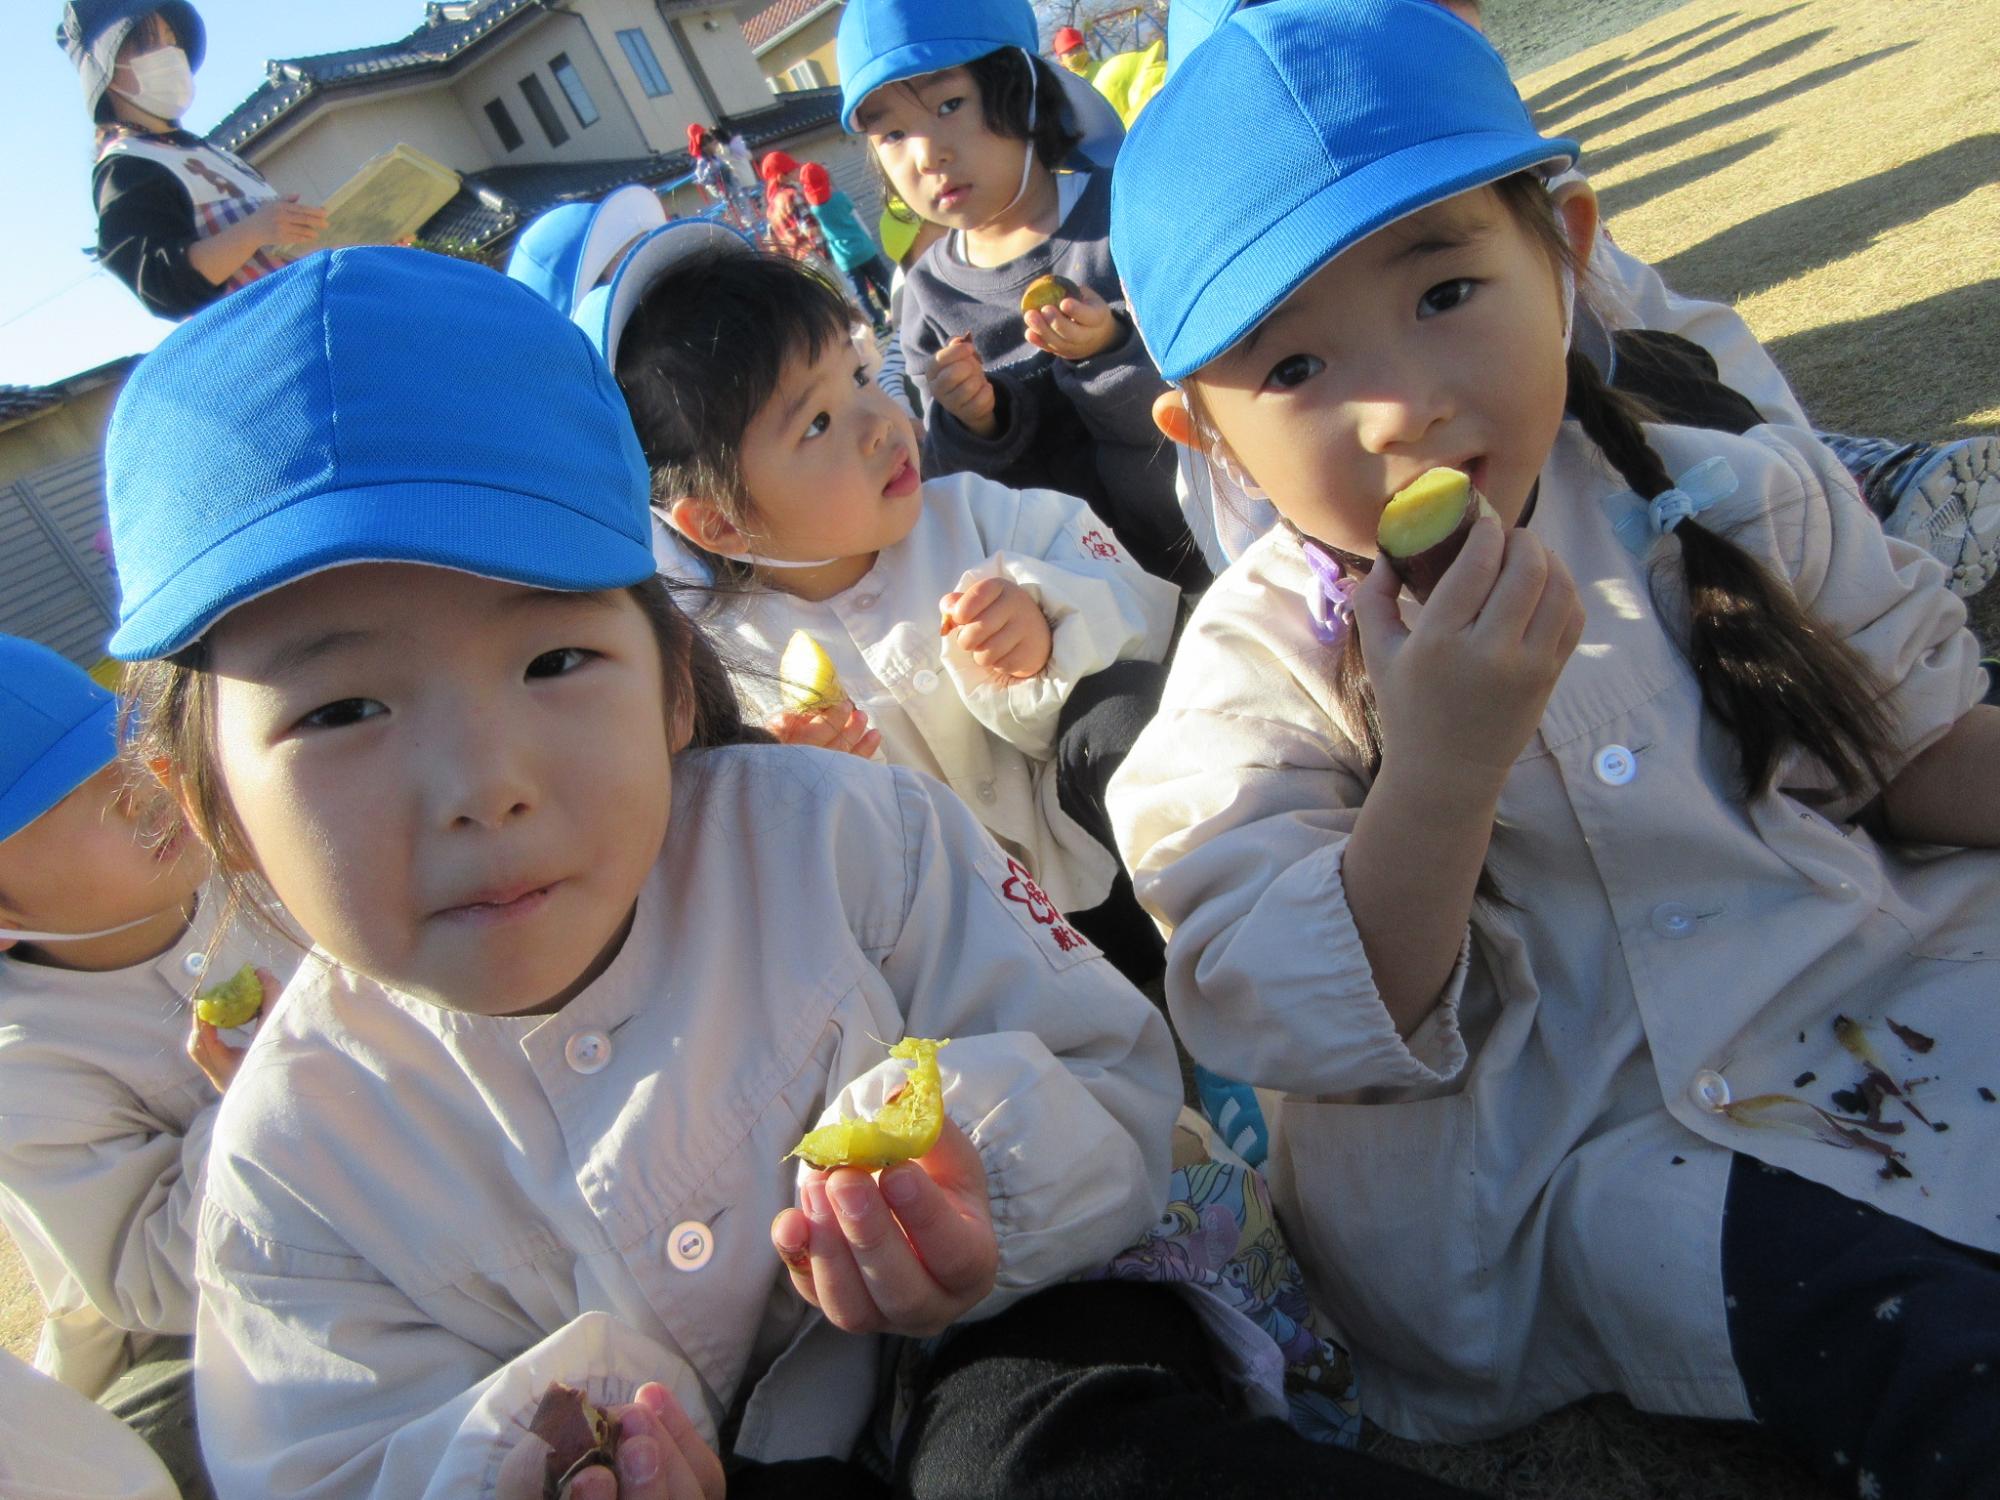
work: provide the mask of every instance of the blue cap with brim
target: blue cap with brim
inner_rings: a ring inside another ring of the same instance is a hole
[[[1527,169],[1570,166],[1579,151],[1574,141],[1538,135],[1498,53],[1472,28],[1428,0],[1269,0],[1238,12],[1199,47],[1147,106],[1125,142],[1113,180],[1110,240],[1136,326],[1164,378],[1182,380],[1241,340],[1330,258],[1384,226],[1449,197]],[[1224,118],[1257,120],[1264,173],[1241,173],[1241,140],[1215,123]]]
[[[835,45],[842,92],[841,118],[843,126],[852,133],[854,112],[870,93],[886,84],[951,68],[1004,48],[1018,48],[1033,57],[1039,46],[1036,20],[1028,0],[849,0],[841,16]]]
[[[578,306],[574,319],[608,366],[615,369],[620,338],[627,324],[652,287],[678,264],[705,252],[757,253],[755,244],[736,229],[706,220],[676,220],[642,238],[625,257],[609,282],[590,291]]]
[[[158,11],[167,19],[192,71],[198,71],[205,59],[205,26],[193,5],[183,0],[69,0],[58,28],[57,40],[79,72],[87,107],[94,113],[106,90],[117,65],[117,54],[138,21]]]
[[[174,332],[132,374],[117,403],[106,444],[107,497],[123,598],[110,653],[126,661],[169,655],[192,643],[228,610],[310,573],[362,561],[429,564],[543,589],[593,591],[626,586],[650,577],[649,474],[620,391],[582,332],[529,290],[486,268],[419,250],[360,246],[312,255],[223,299]]]
[[[527,286],[568,317],[620,252],[640,236],[666,223],[666,214],[656,192],[637,184],[616,189],[600,202],[560,204],[534,219],[517,238],[506,269],[508,277]]]
[[[0,634],[0,841],[8,839],[42,816],[113,760],[118,752],[116,699],[65,658],[38,643]]]

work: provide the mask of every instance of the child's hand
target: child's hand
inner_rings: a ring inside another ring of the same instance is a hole
[[[940,635],[952,635],[978,666],[1002,676],[1024,678],[1036,676],[1047,665],[1052,649],[1052,631],[1036,600],[1019,585],[1005,578],[985,577],[944,596],[940,603],[942,618]]]
[[[799,1294],[847,1332],[928,1336],[941,1331],[982,1301],[994,1287],[999,1257],[984,1166],[970,1140],[946,1117],[936,1146],[925,1156],[884,1169],[877,1177],[854,1167],[808,1173],[799,1192],[803,1209],[784,1209],[772,1222],[772,1240]]]
[[[1075,294],[1063,298],[1057,306],[1036,309],[1024,315],[1025,337],[1033,345],[1065,360],[1078,361],[1093,357],[1111,346],[1118,338],[1120,328],[1108,304],[1087,286],[1079,286]]]
[[[1385,758],[1434,766],[1440,788],[1496,797],[1513,762],[1535,732],[1560,673],[1580,639],[1585,615],[1569,570],[1534,534],[1481,519],[1421,609],[1414,628],[1404,628],[1397,604],[1401,586],[1392,569],[1379,561],[1351,595],[1356,622],[1382,725]]]
[[[616,1471],[601,1466],[585,1469],[564,1489],[565,1500],[723,1500],[727,1487],[721,1462],[665,1387],[656,1382],[639,1388],[633,1403],[607,1409],[619,1428]],[[533,1433],[523,1433],[497,1471],[495,1500],[542,1500],[549,1444]]]
[[[781,743],[816,747],[872,759],[881,742],[880,732],[872,728],[866,713],[845,699],[830,707],[808,711],[783,710],[769,717],[765,726]]]
[[[186,1045],[186,1053],[220,1093],[225,1091],[239,1071],[247,1049],[234,1047],[223,1041],[216,1026],[191,1013],[191,1029]],[[273,972],[259,966],[254,972],[263,989],[265,1013],[282,988]]]
[[[946,344],[932,360],[928,374],[932,398],[962,424],[979,437],[991,439],[999,430],[994,389],[968,336],[960,335]]]

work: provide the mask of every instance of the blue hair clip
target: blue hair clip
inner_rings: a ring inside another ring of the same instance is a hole
[[[1310,629],[1320,644],[1331,646],[1340,643],[1352,621],[1353,614],[1350,596],[1355,582],[1347,576],[1338,560],[1319,544],[1304,538],[1301,544],[1315,584],[1307,596]]]
[[[1628,488],[1603,500],[1616,535],[1632,554],[1644,555],[1656,539],[1673,530],[1680,522],[1707,510],[1736,492],[1739,483],[1727,460],[1718,455],[1708,458],[1682,474],[1674,485],[1648,502]]]

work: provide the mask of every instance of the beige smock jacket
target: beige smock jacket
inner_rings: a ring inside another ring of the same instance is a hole
[[[159,1458],[134,1431],[108,1411],[7,1353],[0,1350],[0,1495],[9,1500],[180,1500],[180,1491]]]
[[[0,1221],[19,1246],[48,1311],[36,1356],[37,1367],[89,1396],[99,1395],[153,1336],[194,1332],[194,1233],[218,1094],[186,1053],[192,997],[212,972],[220,979],[253,962],[288,976],[298,959],[238,921],[215,948],[215,919],[227,898],[212,886],[182,940],[153,960],[112,972],[74,972],[0,957]]]
[[[950,785],[996,838],[1027,865],[1061,911],[1086,910],[1104,900],[1118,871],[1116,857],[1065,814],[1058,801],[1054,747],[1058,716],[1078,680],[1123,659],[1162,660],[1176,619],[1180,590],[1140,569],[1084,500],[1047,489],[1018,490],[964,472],[924,483],[922,513],[908,538],[881,551],[871,572],[844,592],[819,603],[772,590],[722,598],[717,624],[733,651],[739,695],[758,722],[779,709],[778,660],[795,629],[804,629],[827,651],[848,694],[881,733],[885,760],[921,770]],[[1006,577],[1033,596],[1050,622],[1053,648],[1044,670],[1030,679],[997,680],[939,632],[939,599],[985,575]]]
[[[1110,808],[1140,898],[1169,931],[1167,998],[1185,1044],[1208,1067],[1271,1089],[1271,1183],[1315,1290],[1354,1349],[1365,1411],[1397,1432],[1433,1439],[1491,1434],[1590,1392],[1620,1389],[1653,1410],[1747,1417],[1727,1334],[1718,1245],[1732,1152],[1785,1168],[1962,1242],[2000,1249],[2000,1111],[1976,1092],[2000,1076],[2000,856],[1985,852],[1885,852],[1835,804],[1817,810],[1784,789],[1742,802],[1733,743],[1711,719],[1648,586],[1647,565],[1613,536],[1604,500],[1624,487],[1572,421],[1543,469],[1532,528],[1572,569],[1588,614],[1585,631],[1503,793],[1486,866],[1512,905],[1476,902],[1460,963],[1434,1010],[1404,1044],[1380,1000],[1342,889],[1342,858],[1367,782],[1330,706],[1331,655],[1307,630],[1307,566],[1290,533],[1269,534],[1209,591],[1179,648],[1161,711],[1112,783]],[[1903,758],[1934,742],[1982,693],[1976,646],[1935,562],[1883,534],[1825,450],[1802,431],[1763,427],[1744,437],[1650,428],[1671,475],[1719,453],[1736,474],[1738,493],[1704,516],[1758,555],[1886,680]],[[1950,1132],[1936,1135],[1892,1106],[1910,1179],[1882,1180],[1882,1157],[1832,1142],[1804,1105],[1752,1106],[1742,1124],[1722,1107],[1775,1092],[1825,1107],[1863,1071],[1832,1030],[1839,1014],[1857,1021],[1895,1079],[1934,1075],[1914,1096]],[[1887,1030],[1888,1017],[1937,1040],[1920,1058]],[[1802,792],[1820,778],[1791,765],[1779,784]],[[1676,542],[1648,553],[1677,582]]]
[[[201,1232],[197,1388],[207,1464],[222,1497],[483,1496],[550,1379],[584,1386],[597,1401],[624,1401],[646,1379],[666,1382],[709,1438],[736,1413],[735,1451],[759,1459],[850,1453],[871,1416],[886,1340],[840,1333],[797,1297],[768,1239],[772,1215],[795,1201],[797,1164],[783,1159],[809,1127],[876,1108],[907,1071],[884,1050],[907,1033],[952,1039],[940,1055],[947,1112],[974,1140],[987,1169],[1000,1256],[997,1288],[976,1316],[1099,1262],[1138,1239],[1164,1203],[1179,1079],[1164,1019],[1087,944],[1080,945],[956,800],[923,776],[822,751],[768,746],[694,752],[677,758],[670,830],[623,947],[603,976],[556,1014],[502,1019],[444,1011],[310,958],[259,1036],[219,1115]]]

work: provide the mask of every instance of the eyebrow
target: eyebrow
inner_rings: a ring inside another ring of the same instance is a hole
[[[1495,227],[1490,219],[1475,212],[1461,209],[1455,212],[1437,212],[1421,213],[1388,227],[1388,232],[1402,242],[1385,258],[1385,265],[1393,265],[1423,256],[1460,248],[1489,236]]]
[[[623,590],[560,590],[529,586],[522,586],[502,601],[500,608],[511,610],[532,606],[557,606],[573,604],[600,609],[612,609],[616,607],[616,597]]]
[[[352,629],[338,629],[284,641],[263,658],[253,679],[265,681],[288,677],[330,654],[349,649],[375,638],[376,632]]]

